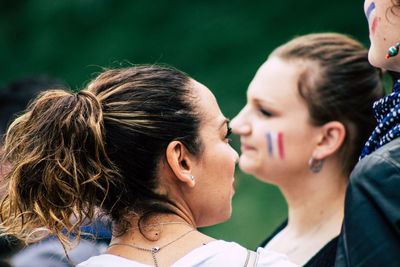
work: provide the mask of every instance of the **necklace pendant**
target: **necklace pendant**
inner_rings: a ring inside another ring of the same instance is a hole
[[[152,251],[153,253],[157,253],[160,249],[160,247],[158,246],[154,247],[153,246]]]

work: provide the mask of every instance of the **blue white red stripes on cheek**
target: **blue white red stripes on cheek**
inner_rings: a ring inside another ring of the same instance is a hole
[[[284,159],[285,155],[284,151],[283,134],[284,133],[278,132],[280,133],[271,132],[267,132],[265,135],[267,144],[267,148],[269,156],[272,157],[277,156],[281,159]]]

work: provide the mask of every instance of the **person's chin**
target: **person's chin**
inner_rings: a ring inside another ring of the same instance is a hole
[[[228,209],[221,213],[222,216],[216,220],[216,222],[212,225],[223,223],[229,220],[231,216],[232,212],[232,207],[230,203],[229,209]]]
[[[197,227],[206,227],[213,226],[218,224],[223,223],[230,219],[232,212],[232,208],[231,203],[230,205],[225,207],[224,209],[219,211],[218,214],[219,215],[214,217],[211,215],[212,216],[207,216],[207,219],[208,220],[197,223]]]
[[[380,69],[399,72],[400,63],[399,59],[398,59],[394,57],[390,58],[386,58],[386,54],[381,51],[381,54],[372,44],[371,46],[368,53],[368,60],[371,65],[375,67]]]
[[[240,158],[239,162],[239,166],[242,171],[247,174],[253,174],[254,168],[254,164],[255,160],[250,157],[249,157],[246,155],[242,155]]]
[[[377,68],[381,68],[383,66],[379,66],[383,63],[381,59],[380,61],[379,58],[376,53],[376,50],[375,50],[373,45],[371,43],[371,46],[368,52],[368,60],[371,65],[377,67]],[[381,58],[385,59],[384,56]]]
[[[382,58],[373,57],[369,58],[369,61],[371,65],[384,71],[390,71],[400,73],[400,56],[397,58],[388,58],[390,59],[385,58],[381,59]]]

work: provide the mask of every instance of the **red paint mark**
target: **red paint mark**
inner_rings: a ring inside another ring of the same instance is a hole
[[[378,21],[379,20],[375,17],[372,23],[371,30],[372,35],[376,34],[375,33],[376,28]]]
[[[284,159],[284,153],[283,138],[283,133],[278,133],[278,141],[279,155],[281,159]]]

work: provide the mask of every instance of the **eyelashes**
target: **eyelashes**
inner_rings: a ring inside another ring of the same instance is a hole
[[[271,116],[271,113],[265,110],[260,108],[259,111],[260,111],[262,115],[269,117]]]
[[[227,132],[225,138],[228,139],[229,139],[229,138],[232,133],[232,128],[228,126],[227,127]]]

